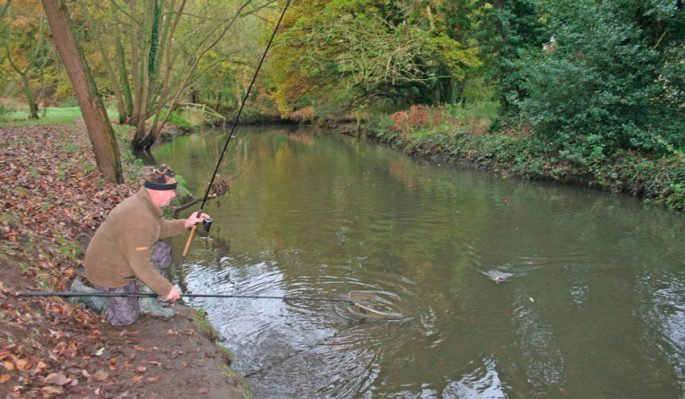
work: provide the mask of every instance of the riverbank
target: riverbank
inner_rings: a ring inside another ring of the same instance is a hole
[[[0,127],[0,168],[2,212],[0,216],[0,238],[3,242],[0,261],[0,397],[34,398],[43,397],[103,398],[154,397],[244,398],[250,396],[248,386],[230,367],[231,353],[214,342],[217,337],[200,312],[179,304],[174,305],[178,315],[168,321],[143,317],[135,325],[125,328],[112,328],[91,312],[59,298],[27,298],[14,296],[14,292],[26,290],[65,290],[71,281],[83,272],[82,259],[87,242],[106,215],[116,204],[138,189],[140,165],[129,153],[126,157],[127,184],[117,185],[107,183],[97,169],[85,129],[81,124]],[[122,151],[128,153],[125,143],[121,143]]]
[[[685,155],[677,149],[670,148],[670,155],[656,157],[629,150],[617,150],[610,156],[603,155],[601,148],[590,154],[578,154],[551,151],[533,137],[532,133],[524,126],[502,126],[492,129],[489,119],[477,116],[461,118],[450,115],[442,110],[429,109],[418,106],[389,116],[378,116],[366,125],[366,134],[370,139],[385,143],[413,157],[420,157],[442,163],[459,164],[500,174],[538,180],[546,180],[624,193],[641,198],[646,201],[662,204],[672,209],[685,210]]]

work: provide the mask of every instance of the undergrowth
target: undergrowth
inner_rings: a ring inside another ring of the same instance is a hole
[[[415,105],[408,110],[389,115],[379,115],[368,122],[369,137],[388,143],[412,156],[436,157],[445,162],[465,162],[475,167],[532,179],[545,179],[623,192],[642,198],[646,201],[660,203],[672,209],[685,210],[685,156],[675,148],[668,154],[652,155],[644,154],[635,150],[617,149],[610,151],[593,144],[589,138],[586,145],[575,150],[559,150],[533,135],[524,123],[501,123],[491,126],[491,116],[464,111],[459,114],[448,108],[428,108]]]

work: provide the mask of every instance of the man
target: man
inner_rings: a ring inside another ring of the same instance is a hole
[[[186,219],[166,220],[162,218],[162,208],[168,206],[175,196],[177,183],[174,172],[167,165],[161,165],[145,177],[143,186],[138,193],[124,200],[111,211],[96,232],[87,249],[84,262],[86,271],[85,276],[101,293],[136,294],[136,280],[139,280],[162,298],[172,302],[180,299],[181,292],[158,272],[153,265],[153,249],[157,240],[177,235],[208,218],[207,214],[198,215],[196,211]],[[103,315],[108,322],[115,326],[131,325],[136,321],[141,310],[167,317],[173,316],[173,310],[155,307],[156,298],[142,298],[140,305],[137,297],[110,297]],[[162,255],[168,265],[170,257]],[[159,262],[155,262],[159,268],[165,266]]]

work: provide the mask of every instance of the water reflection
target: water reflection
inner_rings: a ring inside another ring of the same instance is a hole
[[[506,393],[507,387],[500,377],[497,367],[496,360],[492,358],[485,358],[473,371],[464,373],[463,377],[460,380],[449,383],[445,389],[441,394],[433,397],[448,398],[471,398],[494,399],[502,399],[510,397]]]
[[[411,160],[390,150],[353,139],[310,132],[255,131],[238,137],[219,173],[237,177],[228,197],[207,206],[215,221],[211,238],[197,238],[183,268],[173,276],[187,292],[344,298],[350,290],[391,292],[398,307],[410,317],[389,321],[351,319],[332,303],[298,301],[197,299],[192,305],[204,307],[236,355],[235,369],[249,377],[256,397],[491,398],[573,397],[606,398],[680,397],[685,390],[685,275],[683,271],[685,223],[682,215],[644,206],[634,199],[583,189],[504,179],[481,173],[442,168]],[[223,136],[210,134],[183,137],[154,150],[157,161],[172,164],[196,192],[202,192],[219,154]]]

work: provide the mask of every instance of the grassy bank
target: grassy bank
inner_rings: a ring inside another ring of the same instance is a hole
[[[400,113],[376,116],[368,125],[368,136],[397,148],[412,156],[431,158],[443,162],[466,164],[478,168],[529,179],[550,180],[626,193],[642,198],[646,201],[660,203],[672,209],[685,210],[685,156],[678,149],[670,149],[670,155],[655,157],[628,150],[618,150],[607,156],[601,153],[579,154],[550,150],[522,124],[512,124],[493,127],[491,122],[496,116],[496,110],[493,106],[479,105],[469,109],[413,107]]]
[[[16,127],[40,125],[48,125],[67,124],[74,123],[82,117],[79,106],[71,107],[50,107],[39,110],[39,119],[28,119],[28,111],[21,111],[9,112],[3,115],[0,119],[0,126],[11,127]],[[112,110],[107,110],[110,120],[117,117],[116,111]]]

